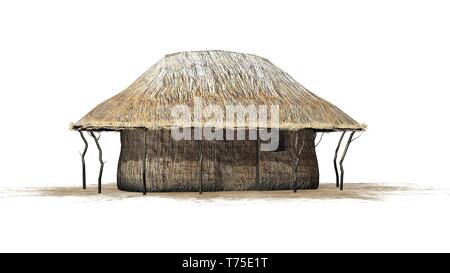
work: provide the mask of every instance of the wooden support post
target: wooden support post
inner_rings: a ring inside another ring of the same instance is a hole
[[[349,146],[353,139],[353,134],[354,136],[355,131],[352,131],[349,137],[345,148],[339,163],[340,165],[341,174],[340,175],[340,188],[341,192],[343,190],[344,182],[343,177],[344,179],[344,173],[343,162],[349,147]]]
[[[293,151],[296,152],[292,154],[293,166],[293,192],[296,193],[297,191],[297,181],[296,174],[298,166],[300,161],[300,157],[305,144],[306,130],[307,129],[303,129],[303,135],[302,144],[300,148],[298,150],[298,134],[297,132]]]
[[[337,146],[335,152],[334,161],[334,166],[336,178],[336,187],[339,187],[340,183],[339,182],[339,176],[337,164],[337,158],[339,149],[343,138],[346,132],[347,131],[343,131],[340,138]]]
[[[323,131],[319,139],[319,140],[315,145],[316,148],[320,143],[323,137],[324,133]]]
[[[259,131],[257,128],[256,135],[257,139],[256,148],[256,181],[257,189],[260,190],[260,183],[261,185],[260,176],[260,147],[261,147],[259,135]]]
[[[77,131],[79,132],[82,139],[85,145],[84,149],[82,153],[80,153],[81,157],[82,165],[82,188],[85,189],[86,189],[86,171],[85,160],[85,156],[87,152],[88,147],[88,143],[82,131]]]
[[[144,143],[143,148],[144,152],[143,161],[143,169],[142,173],[143,181],[143,195],[146,195],[147,191],[147,176],[146,169],[147,151],[147,140],[146,142],[147,129],[144,129],[144,139],[143,137]]]
[[[198,142],[200,153],[200,160],[199,158],[200,171],[199,189],[199,194],[202,194],[203,190],[203,149],[202,140],[198,141]]]
[[[99,157],[100,167],[98,179],[98,193],[101,193],[102,179],[102,175],[104,166],[104,162],[102,156],[102,150],[99,143],[100,135],[101,137],[100,132],[97,138],[93,132],[89,132],[89,133],[94,140],[98,149],[99,153]]]

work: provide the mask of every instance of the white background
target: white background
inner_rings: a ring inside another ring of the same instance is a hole
[[[350,182],[407,183],[436,188],[436,196],[408,197],[378,202],[337,201],[285,202],[246,201],[226,202],[194,202],[187,200],[132,199],[111,201],[40,197],[0,197],[0,249],[26,251],[383,251],[450,250],[448,230],[450,223],[446,212],[450,204],[447,195],[439,195],[448,185],[449,125],[448,94],[450,87],[450,6],[446,1],[129,1],[23,1],[0,1],[0,72],[1,162],[0,188],[80,185],[80,159],[77,152],[83,148],[79,135],[69,130],[69,122],[75,122],[96,105],[124,89],[142,73],[167,53],[190,50],[219,49],[257,54],[270,60],[316,94],[335,104],[358,121],[369,124],[368,131],[351,145],[346,162],[346,180]],[[333,182],[332,154],[339,135],[328,134],[317,149],[322,182]],[[107,161],[103,181],[114,182],[119,148],[118,135],[110,133],[101,138]],[[87,157],[89,183],[95,183],[98,163],[92,148]]]

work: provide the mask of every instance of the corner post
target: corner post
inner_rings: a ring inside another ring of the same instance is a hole
[[[343,131],[340,138],[337,146],[335,152],[334,161],[334,166],[336,178],[336,187],[340,187],[339,176],[337,164],[337,158],[339,149],[344,136],[346,132],[347,131]]]
[[[354,136],[355,131],[352,131],[349,137],[346,145],[342,156],[339,163],[340,165],[341,174],[340,179],[340,189],[342,192],[344,184],[343,177],[344,179],[344,173],[343,162],[349,147],[349,146],[353,139],[353,134]]]
[[[86,171],[85,160],[85,156],[87,152],[88,148],[88,143],[82,131],[78,131],[85,145],[84,149],[82,153],[80,153],[82,164],[82,188],[85,189],[86,189]]]
[[[103,170],[105,161],[104,163],[102,156],[102,151],[101,147],[99,143],[100,135],[101,137],[100,132],[97,138],[94,133],[91,131],[89,133],[94,140],[99,152],[99,157],[100,167],[98,179],[98,193],[101,193],[102,179]]]

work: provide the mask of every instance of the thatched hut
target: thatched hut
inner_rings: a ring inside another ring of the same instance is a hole
[[[197,51],[169,54],[156,63],[125,90],[100,104],[71,127],[79,132],[85,143],[85,149],[82,154],[83,168],[83,188],[86,182],[84,159],[88,143],[82,132],[88,131],[99,150],[101,166],[99,177],[99,193],[101,189],[101,179],[103,164],[98,134],[102,131],[120,131],[121,149],[117,172],[117,184],[119,189],[127,191],[200,191],[257,190],[314,189],[319,186],[319,173],[315,149],[315,139],[318,132],[343,132],[336,150],[335,165],[337,184],[342,189],[343,172],[342,161],[355,132],[365,130],[365,125],[358,123],[337,107],[312,93],[279,68],[267,60],[255,55],[223,51]],[[232,105],[238,110],[246,108],[244,119],[221,119],[195,118],[196,113],[188,113],[189,120],[184,123],[174,117],[174,106],[195,107],[196,99],[201,99],[201,105],[212,105],[224,109]],[[278,130],[278,146],[273,151],[262,151],[261,146],[264,141],[260,136],[261,129]],[[195,134],[206,128],[216,132],[224,131],[226,136],[244,133],[246,140],[238,140],[234,138],[194,139]],[[277,106],[277,113],[269,112],[265,114],[270,122],[261,122],[248,116],[263,116],[257,108],[247,105],[264,105]],[[338,174],[337,155],[345,131],[351,131],[340,162],[341,178]],[[189,130],[190,138],[178,140],[173,137],[174,128]]]

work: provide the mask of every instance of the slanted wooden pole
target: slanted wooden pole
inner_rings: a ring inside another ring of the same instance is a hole
[[[81,157],[82,165],[82,188],[85,189],[86,189],[86,171],[85,160],[85,156],[87,152],[88,147],[88,143],[82,131],[77,131],[79,132],[82,139],[85,145],[84,149],[82,153],[80,153]]]
[[[97,138],[93,132],[89,132],[89,133],[94,140],[98,149],[99,153],[99,157],[100,167],[98,179],[98,193],[101,193],[102,179],[102,175],[104,166],[104,162],[102,156],[102,151],[101,147],[99,143],[100,135],[101,137],[100,132]]]
[[[340,138],[337,146],[335,152],[334,161],[334,166],[336,178],[336,187],[339,187],[339,176],[337,164],[337,158],[339,149],[343,138],[346,132],[347,131],[343,131]]]
[[[315,148],[316,147],[321,143],[324,133],[323,131],[319,139],[319,141],[315,144]]]
[[[200,153],[199,163],[200,167],[199,176],[200,176],[199,183],[199,194],[202,194],[203,190],[203,149],[202,140],[198,141],[198,142]]]
[[[292,155],[293,165],[293,192],[296,193],[297,191],[297,181],[296,174],[298,166],[300,161],[300,157],[302,153],[305,143],[306,133],[306,129],[303,129],[303,135],[302,144],[300,148],[298,148],[298,132],[296,135],[293,151],[294,151]]]
[[[261,185],[260,176],[260,147],[261,147],[259,135],[259,131],[257,128],[256,135],[257,139],[256,148],[256,184],[258,191],[260,188],[260,183]]]
[[[341,174],[340,175],[340,188],[341,192],[343,190],[344,182],[343,177],[344,179],[344,173],[343,162],[349,147],[349,146],[353,139],[353,134],[354,136],[355,131],[352,131],[349,137],[343,153],[339,163],[340,165]]]
[[[143,169],[142,173],[143,181],[143,195],[146,195],[147,191],[147,184],[146,186],[147,180],[146,166],[147,154],[147,140],[146,142],[147,129],[144,129],[144,137],[143,139],[144,143],[143,148],[144,152],[143,161]]]

